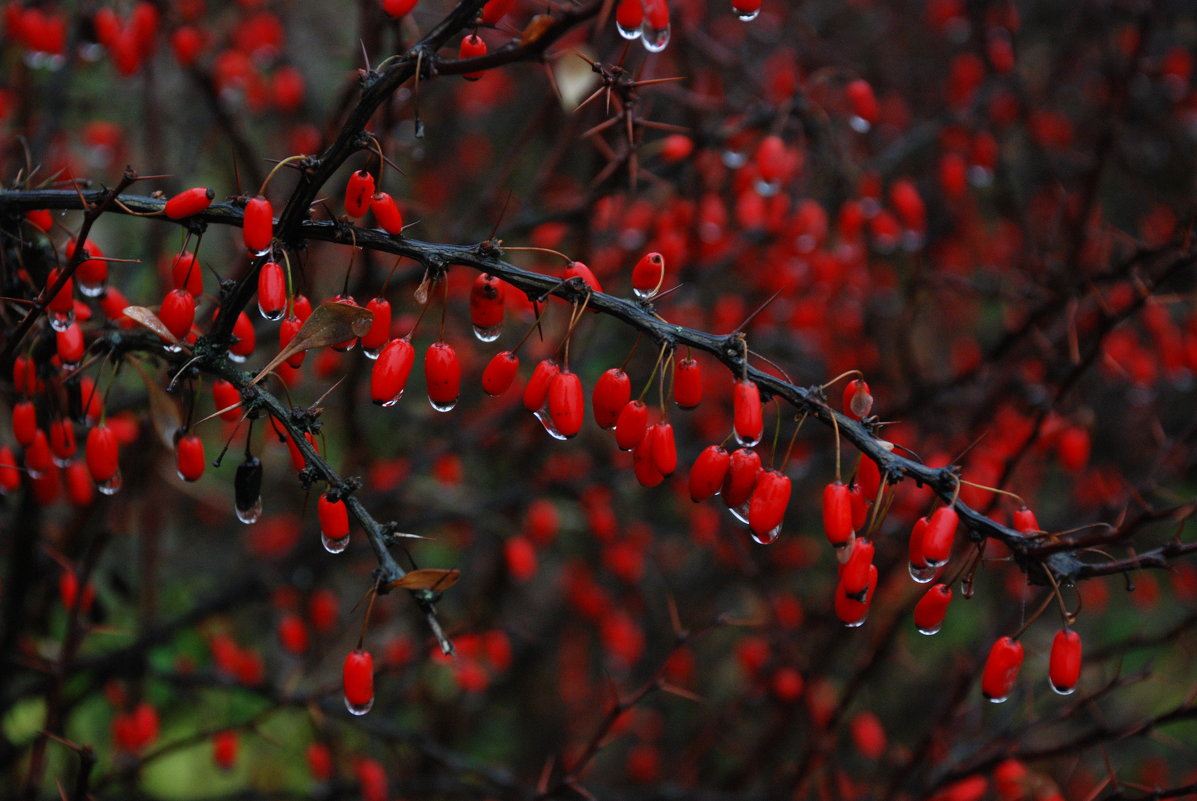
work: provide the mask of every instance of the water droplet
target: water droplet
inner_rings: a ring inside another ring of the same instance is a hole
[[[653,28],[646,20],[641,27],[641,35],[642,43],[647,51],[654,53],[662,52],[669,44],[671,32],[670,27],[658,28]]]
[[[980,188],[987,187],[993,182],[993,172],[988,168],[978,165],[974,165],[969,168],[967,173],[969,182],[974,186]]]
[[[871,127],[871,123],[863,118],[855,115],[849,118],[849,124],[852,129],[858,133],[867,133]]]
[[[448,412],[454,409],[457,403],[457,397],[448,402],[444,403],[440,403],[429,397],[429,402],[433,409],[439,412]]]
[[[230,361],[237,363],[243,363],[247,360],[247,356],[239,354],[234,353],[230,351],[226,354]]]
[[[71,362],[63,361],[61,365],[64,370],[70,371],[75,369],[81,364],[81,360]]]
[[[388,408],[394,406],[402,397],[404,393],[404,390],[400,390],[393,398],[388,401],[383,402],[379,404],[382,408]]]
[[[73,307],[67,311],[49,311],[49,318],[52,329],[59,332],[67,330],[75,322],[75,315]]]
[[[991,703],[996,704],[1004,703],[1008,698],[1008,696],[1003,696],[999,697],[993,697],[987,698]]]
[[[331,538],[321,532],[321,542],[326,551],[333,554],[337,554],[342,552],[347,548],[350,538],[349,534],[341,538]],[[365,714],[363,712],[354,714]],[[365,710],[368,711],[369,707]]]
[[[938,633],[942,627],[942,623],[930,628],[916,627],[919,633],[928,636],[932,636]]]
[[[242,523],[249,524],[255,523],[259,520],[262,510],[262,502],[259,495],[254,503],[250,506],[246,508],[236,507],[236,513],[238,518]]]
[[[105,282],[95,283],[85,282],[76,278],[76,285],[82,295],[89,297],[98,297],[105,293]]]
[[[733,6],[733,10],[737,15],[738,19],[743,22],[750,22],[754,20],[759,16],[760,10],[759,8],[746,12],[741,12]]]
[[[633,28],[627,28],[621,25],[617,22],[616,26],[618,34],[623,38],[629,40],[633,40],[641,36],[641,31],[639,27]]]
[[[973,577],[970,575],[964,577],[961,582],[961,593],[963,598],[967,600],[973,597],[975,589]]]
[[[868,615],[867,609],[864,614],[857,620],[849,622],[844,622],[844,625],[849,628],[857,628],[861,626],[866,622]]]
[[[1076,688],[1072,687],[1066,688],[1058,686],[1049,680],[1049,684],[1054,692],[1062,696],[1070,695],[1074,693]]]
[[[737,430],[735,433],[735,439],[740,446],[744,448],[753,448],[760,442],[761,438],[759,434],[754,438],[743,437]]]
[[[113,495],[121,489],[123,481],[121,472],[118,470],[108,481],[97,483],[97,488],[100,493],[107,495]]]
[[[262,257],[267,255],[271,253],[271,248],[267,246],[267,248],[260,250],[252,252],[253,257]]]
[[[63,458],[56,455],[52,455],[52,460],[55,465],[60,468],[66,468],[73,462],[73,457]]]
[[[729,510],[733,517],[743,524],[748,524],[748,518],[749,506],[747,502],[737,507],[729,507]]]
[[[781,526],[779,525],[763,534],[759,534],[754,531],[750,530],[752,538],[755,542],[761,545],[769,545],[774,543],[779,537]]]
[[[260,313],[263,318],[269,321],[274,322],[281,320],[285,315],[286,310],[285,308],[270,310],[265,308],[259,303],[258,308]]]
[[[731,149],[725,149],[722,153],[722,161],[725,167],[732,169],[737,169],[744,166],[747,161],[747,155],[743,152]]]
[[[29,478],[34,480],[42,478],[45,474],[45,471],[39,470],[26,464],[25,471]]]
[[[778,181],[765,181],[759,178],[754,185],[756,192],[763,197],[772,197],[779,191],[780,185]]]
[[[429,295],[428,280],[424,279],[418,286],[414,293],[414,299],[418,304],[423,305],[427,303]]]
[[[373,703],[373,697],[366,704],[360,705],[356,705],[350,702],[346,696],[345,701],[346,709],[352,714],[356,716],[361,716],[366,714],[372,709]]]
[[[642,300],[646,300],[651,298],[658,293],[657,292],[655,287],[652,289],[644,290],[633,288],[633,294],[638,298]]]
[[[929,583],[935,577],[936,569],[928,566],[921,566],[910,563],[908,567],[911,578],[916,582],[922,584]]]
[[[475,336],[479,341],[488,343],[496,340],[500,336],[502,329],[502,324],[489,327],[485,327],[473,326],[473,331]]]
[[[372,360],[376,360],[380,354],[385,345],[375,348],[363,348],[362,353],[368,358]]]
[[[549,435],[555,439],[563,441],[569,438],[560,433],[552,420],[551,416],[548,411],[547,406],[541,407],[541,409],[534,413],[534,417],[540,422],[542,426]]]

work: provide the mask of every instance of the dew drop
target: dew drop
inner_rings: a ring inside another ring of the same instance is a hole
[[[46,472],[27,465],[26,464],[25,471],[29,478],[35,480],[42,478]]]
[[[488,343],[497,340],[501,333],[502,329],[502,324],[488,327],[473,326],[473,332],[476,338],[481,342]]]
[[[95,283],[86,282],[76,279],[76,285],[82,295],[89,297],[98,297],[104,293],[105,289],[105,282]]]
[[[849,622],[845,622],[844,625],[849,628],[859,628],[866,622],[868,615],[867,610],[864,615],[857,620]]]
[[[975,187],[982,188],[987,187],[993,182],[993,171],[985,167],[978,165],[974,165],[969,168],[967,173],[969,182]]]
[[[749,507],[747,501],[745,503],[737,507],[729,507],[729,510],[733,517],[742,523],[748,525],[748,519]]]
[[[778,538],[782,527],[779,525],[763,534],[759,534],[754,531],[750,530],[752,538],[755,542],[761,545],[769,545],[774,543]]]
[[[228,359],[233,362],[238,363],[243,363],[247,360],[247,356],[239,354],[234,353],[230,351],[227,354]],[[177,349],[181,351],[181,348]]]
[[[656,293],[656,288],[645,290],[633,288],[633,293],[638,299],[645,300],[652,298]]]
[[[81,361],[74,361],[72,362],[62,361],[62,368],[67,371],[71,371],[78,367],[81,363]]]
[[[51,310],[49,313],[49,320],[52,329],[59,332],[65,331],[75,322],[75,315],[73,307],[67,311],[55,311]]]
[[[286,310],[285,307],[280,309],[265,309],[259,302],[258,309],[262,317],[267,320],[273,322],[281,320],[285,315]]]
[[[366,714],[372,709],[373,703],[373,699],[362,705],[354,705],[346,696],[345,701],[346,709],[352,714],[356,716],[361,716]]]
[[[402,397],[404,393],[404,390],[400,390],[393,398],[387,401],[383,402],[379,404],[382,408],[388,408],[394,406]]]
[[[331,538],[321,532],[321,542],[326,551],[333,554],[339,554],[347,548],[350,538],[349,534],[341,538]],[[363,714],[370,709],[368,705],[364,711],[356,714]]]
[[[975,589],[975,585],[972,576],[965,576],[961,582],[961,593],[963,598],[967,600],[973,597]]]
[[[260,250],[252,252],[252,255],[259,258],[267,255],[271,253],[271,248],[267,246],[267,248]]]
[[[991,703],[996,704],[1004,703],[1009,697],[1005,695],[1000,697],[989,697],[988,699]]]
[[[734,11],[736,11],[738,19],[743,22],[750,22],[754,20],[759,16],[760,10],[759,8],[753,11],[747,12],[740,12],[733,8]]]
[[[914,581],[921,584],[929,583],[934,578],[936,571],[935,567],[925,566],[919,566],[909,562],[908,566],[909,574]]]
[[[55,465],[60,468],[66,468],[73,462],[73,458],[63,458],[56,455],[52,455],[52,460]]]
[[[262,502],[259,495],[254,503],[250,506],[246,508],[236,507],[236,513],[238,518],[242,523],[249,524],[255,523],[259,520],[262,510]]]
[[[743,152],[731,149],[727,149],[723,151],[721,156],[724,166],[730,169],[737,169],[744,166],[747,162],[747,155]]]
[[[867,133],[871,127],[871,123],[860,116],[853,115],[849,120],[849,124],[852,129],[858,133]]]
[[[1054,692],[1062,696],[1072,695],[1075,691],[1075,686],[1066,688],[1058,686],[1049,680],[1049,684]]]
[[[121,472],[118,470],[111,478],[106,481],[97,484],[97,488],[100,493],[107,495],[113,495],[121,489],[123,481]]]
[[[429,402],[433,409],[439,412],[448,412],[454,409],[457,403],[457,397],[448,402],[444,403],[440,403],[429,397]]]
[[[669,44],[671,32],[670,27],[658,28],[654,28],[646,21],[641,27],[641,35],[642,43],[647,51],[654,53],[662,52]]]
[[[372,360],[376,360],[380,354],[385,344],[376,348],[363,348],[362,351],[365,356]]]
[[[921,627],[916,627],[918,632],[923,635],[932,636],[938,633],[942,629],[942,624],[927,628]]]
[[[546,406],[534,413],[534,417],[540,422],[542,426],[549,435],[555,439],[564,441],[569,438],[561,434],[553,422]]]
[[[735,439],[740,446],[744,448],[753,448],[761,441],[761,437],[759,434],[754,438],[749,438],[742,436],[737,430],[735,433]]]
[[[639,27],[631,28],[624,27],[617,22],[616,27],[618,32],[621,37],[627,40],[633,40],[641,36],[641,31]]]
[[[754,185],[756,192],[763,197],[772,197],[779,191],[780,185],[778,181],[766,181],[759,178]]]

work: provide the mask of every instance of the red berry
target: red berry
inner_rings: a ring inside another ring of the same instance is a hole
[[[483,7],[481,14],[483,24],[490,26],[496,25],[509,11],[514,4],[514,0],[488,0]]]
[[[184,250],[173,258],[171,266],[171,273],[174,288],[187,290],[194,298],[200,296],[203,292],[203,277],[201,265],[194,253]]]
[[[382,7],[385,13],[394,19],[399,19],[411,12],[417,4],[418,0],[382,0]]]
[[[223,770],[228,771],[235,767],[238,749],[238,740],[236,732],[227,730],[214,734],[213,739],[213,759],[217,766]]]
[[[478,276],[472,285],[469,302],[471,321],[475,335],[483,342],[490,342],[498,337],[503,320],[504,304],[504,283],[498,278],[489,274],[483,273]]]
[[[393,339],[384,346],[374,364],[371,377],[371,395],[374,403],[381,406],[388,407],[395,404],[402,396],[414,363],[414,349],[408,339]]]
[[[206,463],[203,442],[195,434],[186,434],[178,439],[176,443],[177,468],[180,478],[186,481],[196,481],[202,476]]]
[[[1088,464],[1091,448],[1089,432],[1085,428],[1078,426],[1068,426],[1061,432],[1057,441],[1058,455],[1062,466],[1069,472],[1079,472]]]
[[[664,257],[659,252],[652,252],[643,256],[633,268],[632,277],[633,292],[638,298],[647,299],[653,297],[658,293],[664,280],[664,270],[665,264]]]
[[[171,219],[176,220],[191,216],[208,208],[214,197],[214,192],[210,188],[202,187],[193,187],[177,194],[168,200],[164,208],[165,215]]]
[[[574,277],[578,277],[595,292],[603,292],[601,284],[587,265],[579,261],[570,261],[563,272],[563,279],[567,280]]]
[[[937,567],[946,563],[950,557],[958,521],[958,515],[954,508],[949,506],[944,506],[936,510],[931,516],[922,538],[922,554],[924,562],[930,567]]]
[[[914,611],[914,621],[919,632],[928,635],[933,635],[940,630],[953,594],[951,589],[947,584],[939,583],[930,588],[918,602]]]
[[[82,331],[77,323],[73,323],[63,330],[55,332],[57,354],[62,364],[69,367],[79,364],[82,360],[85,350],[85,345]]]
[[[643,487],[654,487],[660,484],[666,477],[658,470],[653,454],[652,440],[646,433],[633,450],[633,468],[636,479]]]
[[[673,391],[674,399],[678,406],[684,409],[696,408],[702,402],[703,387],[701,370],[697,361],[691,358],[677,360],[674,376]]]
[[[362,715],[368,712],[372,706],[374,699],[373,676],[373,661],[370,652],[360,649],[348,653],[343,666],[343,682],[344,698],[347,709],[354,715]]]
[[[303,323],[298,317],[292,316],[280,321],[279,336],[280,350],[284,349],[294,338],[302,327]],[[286,363],[293,369],[297,369],[302,366],[306,356],[306,350],[299,350],[288,358]]]
[[[873,399],[867,383],[860,379],[855,379],[846,385],[843,395],[843,408],[845,413],[855,419],[860,419],[869,415],[872,407]]]
[[[101,424],[94,427],[89,431],[85,447],[86,461],[93,480],[102,485],[112,480],[119,473],[118,445],[115,433],[105,425]]]
[[[388,341],[392,322],[392,310],[389,301],[382,297],[375,297],[367,303],[366,308],[372,312],[373,316],[370,329],[360,340],[360,344],[367,356],[372,358],[376,357]]]
[[[558,433],[565,438],[571,438],[579,432],[584,418],[584,392],[580,377],[575,373],[563,369],[555,375],[550,383],[548,395],[548,406],[549,416]]]
[[[515,536],[508,539],[504,544],[504,556],[508,571],[517,582],[525,582],[531,580],[537,572],[537,555],[534,547],[528,539],[522,536]]]
[[[850,543],[854,535],[850,492],[848,487],[841,482],[837,481],[826,485],[823,496],[823,519],[825,533],[829,542],[836,548],[842,548]]]
[[[64,476],[68,498],[73,505],[81,508],[90,505],[94,497],[94,485],[87,467],[84,461],[76,460],[67,465],[64,472]],[[8,491],[5,484],[3,451],[0,449],[0,493]],[[17,480],[19,486],[19,474]]]
[[[511,350],[505,350],[495,355],[484,370],[481,381],[482,387],[487,394],[496,397],[505,393],[510,387],[518,371],[519,363],[518,357]]]
[[[751,448],[759,442],[763,434],[763,420],[761,399],[758,386],[752,380],[742,379],[735,382],[733,401],[733,415],[735,436],[741,446]]]
[[[865,538],[859,538],[854,541],[846,562],[842,563],[839,572],[839,580],[848,595],[859,595],[867,590],[868,586],[869,566],[873,564],[874,548],[872,542]]]
[[[273,261],[268,261],[261,265],[258,276],[258,306],[261,316],[267,320],[276,321],[282,319],[286,311],[287,301],[287,285],[285,273],[281,265]]]
[[[73,279],[68,278],[59,291],[47,301],[47,307],[52,311],[67,314],[73,314],[74,307],[73,286]],[[48,273],[46,285],[47,290],[57,282],[60,272],[56,267]]]
[[[166,295],[159,309],[159,318],[174,337],[181,342],[185,340],[190,332],[194,322],[195,310],[195,301],[193,296],[184,289],[174,289]]]
[[[392,236],[402,234],[403,228],[403,219],[402,214],[394,198],[386,192],[377,192],[371,197],[370,207],[374,217],[380,228]]]
[[[748,503],[761,472],[761,459],[756,451],[746,448],[739,448],[731,453],[727,477],[723,487],[722,498],[728,509],[736,510]]]
[[[223,379],[216,379],[212,386],[214,405],[217,411],[233,408],[222,412],[221,418],[227,421],[237,421],[240,417],[239,405],[241,400],[240,393],[234,385]]]
[[[646,431],[646,439],[651,437],[650,444],[654,465],[661,474],[666,477],[673,474],[677,467],[677,453],[674,432],[671,424],[663,421],[652,426]]]
[[[487,52],[487,46],[484,40],[475,33],[471,33],[462,40],[459,50],[459,59],[466,59],[484,56]],[[463,78],[472,81],[478,80],[483,74],[482,70],[463,74]]]
[[[12,412],[12,430],[17,443],[23,447],[28,447],[33,441],[38,427],[37,422],[36,407],[32,401],[25,400],[14,404]]]
[[[1039,524],[1033,511],[1028,508],[1024,507],[1013,512],[1013,528],[1023,534],[1031,534],[1041,531]]]
[[[1070,694],[1074,691],[1080,675],[1082,650],[1081,638],[1074,630],[1062,629],[1054,637],[1049,664],[1049,680],[1053,691],[1063,695]]]
[[[64,466],[72,460],[77,450],[77,446],[73,424],[69,420],[60,419],[50,422],[48,438],[51,450],[56,463],[60,466]]]
[[[11,447],[4,445],[0,447],[0,494],[5,494],[15,491],[20,487],[21,479],[21,473],[17,466],[17,460]]]
[[[556,374],[560,372],[560,366],[555,360],[546,359],[539,362],[533,372],[525,386],[523,399],[525,408],[530,412],[537,413],[545,404],[551,383]]]
[[[842,582],[837,583],[835,600],[834,604],[836,615],[845,626],[854,627],[862,625],[867,617],[872,598],[877,584],[878,572],[876,565],[870,565],[868,569],[867,590],[863,599],[848,593]]]
[[[643,7],[640,0],[620,0],[616,10],[616,21],[622,35],[626,38],[639,35],[644,15]]]
[[[26,221],[43,232],[48,233],[53,225],[53,217],[50,211],[46,209],[38,209],[25,212],[25,217]]]
[[[348,510],[343,500],[330,500],[327,494],[322,494],[317,503],[317,511],[323,540],[343,545],[350,533]]]
[[[40,428],[35,431],[33,440],[26,449],[24,456],[25,465],[32,478],[41,478],[53,470],[53,456],[45,432]]]
[[[710,445],[700,453],[689,473],[689,486],[690,496],[695,503],[714,496],[721,491],[730,466],[730,456],[726,450],[718,445]]]
[[[263,253],[268,250],[271,244],[273,233],[273,211],[270,203],[264,196],[258,196],[247,201],[244,211],[242,223],[243,231],[243,240],[248,250],[255,254]]]
[[[100,288],[106,281],[108,272],[107,262],[103,258],[103,253],[95,243],[88,239],[83,246],[84,257],[76,269],[74,277],[83,293],[92,296],[99,294]],[[66,255],[69,260],[74,258],[76,242],[73,238],[67,242]]]
[[[355,219],[363,216],[370,207],[372,197],[375,193],[375,180],[371,173],[364,169],[360,169],[350,175],[345,192],[345,208],[348,216]]]
[[[255,331],[248,315],[243,310],[238,315],[233,327],[232,333],[234,340],[229,349],[230,356],[236,361],[243,361],[253,353],[256,343],[256,336]]]
[[[452,346],[443,342],[436,342],[429,346],[425,356],[424,367],[429,400],[434,409],[444,412],[449,411],[455,406],[460,393],[460,368],[456,352]]]
[[[982,691],[986,698],[995,703],[1000,703],[1006,700],[1017,678],[1023,659],[1023,645],[1007,635],[996,641],[992,647],[985,665],[982,678]]]
[[[307,651],[309,644],[309,635],[307,627],[300,616],[292,612],[285,614],[279,622],[278,635],[283,648],[289,653],[299,655]]]
[[[619,368],[610,368],[603,373],[596,382],[592,394],[592,405],[594,418],[599,427],[608,430],[616,426],[620,413],[631,398],[631,382],[627,374]]]
[[[848,100],[853,115],[861,121],[865,129],[877,120],[879,111],[879,106],[872,88],[866,80],[856,78],[845,87],[845,94]]]
[[[320,782],[327,782],[332,778],[334,765],[331,752],[326,744],[313,742],[306,748],[305,755],[313,779]]]
[[[770,469],[760,472],[750,498],[748,521],[749,527],[757,541],[766,544],[773,542],[776,538],[784,517],[791,493],[791,481],[789,477],[778,471]]]
[[[643,402],[637,399],[628,401],[620,412],[616,423],[615,432],[617,446],[622,450],[627,451],[636,448],[644,438],[647,430],[648,408]]]

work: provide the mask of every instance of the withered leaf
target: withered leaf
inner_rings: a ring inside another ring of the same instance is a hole
[[[368,308],[329,301],[325,301],[314,310],[290,342],[250,381],[250,386],[257,383],[280,364],[298,352],[327,346],[365,335],[370,329],[373,319],[373,312]]]
[[[145,307],[139,306],[126,306],[123,311],[124,315],[157,334],[164,340],[173,345],[180,345],[179,341],[153,311]]]
[[[418,569],[407,573],[404,577],[391,583],[389,587],[413,590],[428,590],[443,591],[453,586],[460,579],[460,570],[454,569]]]
[[[165,446],[173,449],[175,444],[174,436],[184,423],[178,404],[154,378],[146,372],[138,362],[132,361],[133,365],[145,384],[147,393],[150,416],[155,431]]]

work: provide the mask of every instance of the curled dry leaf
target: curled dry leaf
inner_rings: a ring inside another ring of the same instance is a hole
[[[179,341],[154,312],[146,307],[138,306],[126,306],[123,311],[124,315],[157,334],[164,340],[173,345],[180,345]]]
[[[366,335],[373,321],[373,313],[369,308],[330,301],[322,303],[315,309],[289,343],[250,381],[250,386],[256,384],[282,362],[299,352],[335,344]]]
[[[412,590],[426,590],[443,591],[453,586],[460,579],[460,570],[454,569],[418,569],[409,572],[400,579],[389,584],[389,588],[398,588]]]

